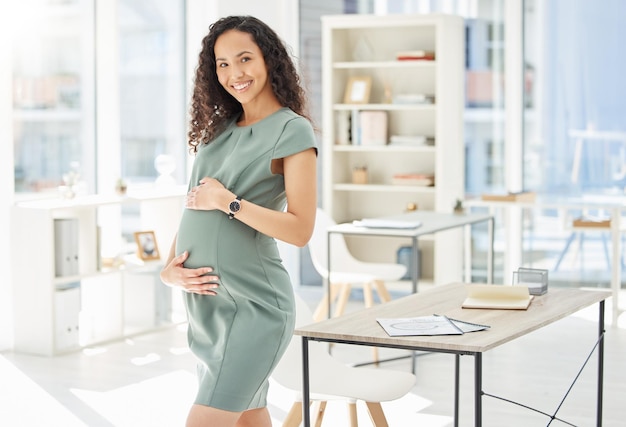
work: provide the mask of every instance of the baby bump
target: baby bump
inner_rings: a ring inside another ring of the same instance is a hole
[[[204,211],[187,209],[183,212],[177,236],[176,255],[188,250],[189,256],[185,262],[186,268],[212,267],[217,270],[221,264],[230,264],[235,263],[242,257],[254,254],[254,244],[255,234],[254,230],[235,219],[231,220],[221,211]]]

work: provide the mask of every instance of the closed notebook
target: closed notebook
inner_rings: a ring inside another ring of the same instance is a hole
[[[528,287],[524,286],[500,285],[488,285],[474,284],[472,285],[466,285],[467,297],[461,306],[464,308],[496,309],[511,309],[524,310],[528,308],[533,297],[529,292]]]

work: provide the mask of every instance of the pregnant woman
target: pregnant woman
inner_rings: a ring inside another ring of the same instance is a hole
[[[268,379],[291,339],[295,316],[292,284],[279,256],[275,238],[299,246],[306,245],[312,233],[316,208],[316,148],[313,128],[306,114],[305,98],[296,69],[283,43],[274,31],[258,19],[247,16],[231,16],[219,20],[210,26],[208,34],[203,40],[195,77],[191,106],[189,145],[195,156],[184,213],[161,278],[164,283],[183,290],[187,309],[189,346],[198,359],[199,389],[187,419],[187,426],[237,426],[272,427],[266,404]]]

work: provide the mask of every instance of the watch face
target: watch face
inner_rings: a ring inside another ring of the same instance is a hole
[[[235,213],[237,213],[240,209],[240,204],[239,200],[235,200],[230,203],[229,208],[230,212]]]

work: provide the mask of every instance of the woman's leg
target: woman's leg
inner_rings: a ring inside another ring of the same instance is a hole
[[[244,411],[241,415],[235,426],[238,427],[272,427],[271,417],[267,408],[260,408]]]
[[[261,408],[249,410],[242,412],[232,412],[206,406],[194,404],[189,413],[187,420],[186,427],[227,427],[231,426],[236,427],[272,427],[271,417],[267,408]]]
[[[237,421],[243,413],[239,412],[232,412],[206,406],[202,405],[194,404],[190,410],[185,427],[234,427],[237,425]]]

